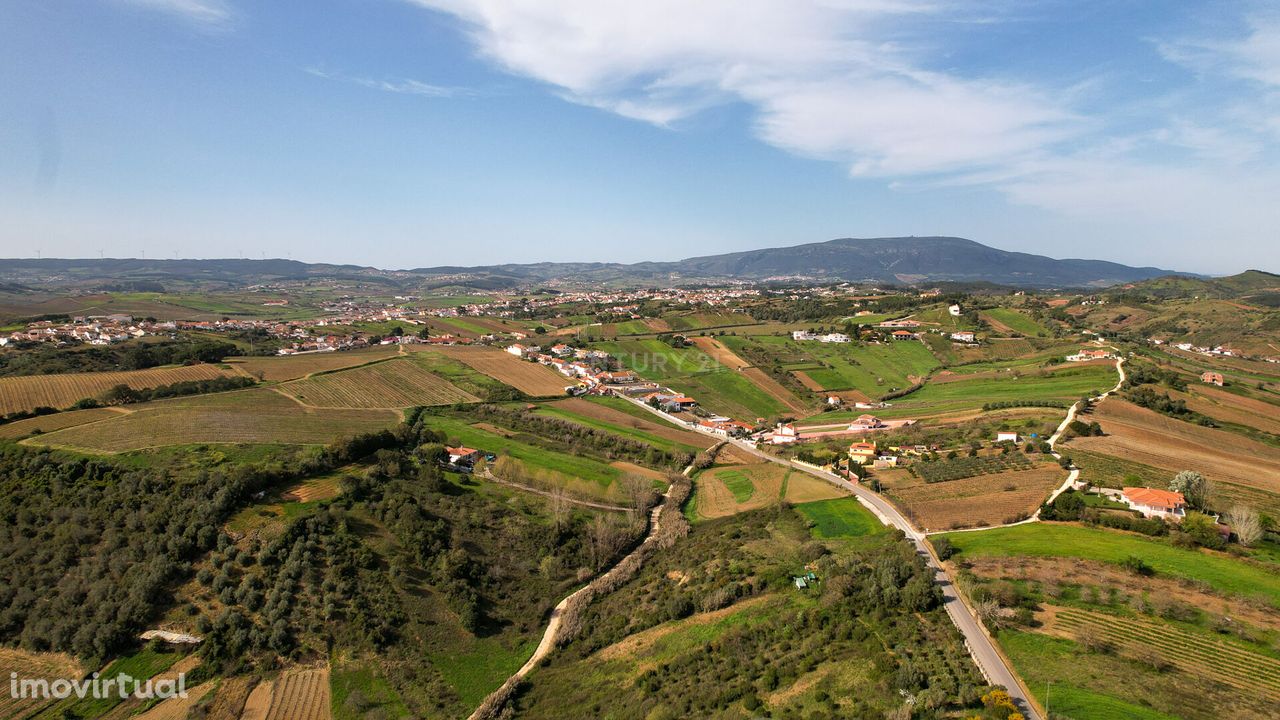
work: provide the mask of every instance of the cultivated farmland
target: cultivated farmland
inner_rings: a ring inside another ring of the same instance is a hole
[[[97,397],[117,385],[123,384],[135,389],[151,388],[181,382],[207,380],[228,376],[228,372],[211,363],[186,366],[132,371],[75,373],[0,378],[0,414],[33,410],[38,407],[66,408],[83,399]]]
[[[569,398],[548,404],[547,408],[560,417],[614,432],[625,437],[631,437],[660,446],[678,445],[682,449],[698,450],[709,446],[712,442],[703,435],[687,430],[682,430],[648,417],[638,417],[618,408],[634,408],[627,401],[613,398]]]
[[[363,410],[306,408],[290,398],[268,389],[252,390],[161,401],[136,405],[128,414],[37,436],[23,442],[95,452],[122,452],[150,447],[185,444],[246,443],[324,444],[344,437],[389,428],[400,420],[400,413],[389,410]]]
[[[0,438],[14,439],[24,437],[38,432],[45,433],[114,417],[121,413],[109,408],[94,408],[45,415],[0,425]]]
[[[480,398],[463,391],[407,359],[394,359],[352,369],[318,375],[284,384],[280,389],[304,404],[313,407],[344,408],[397,408],[475,402]]]
[[[999,524],[1024,518],[1033,513],[1053,489],[1062,483],[1067,474],[1055,464],[1044,464],[1032,469],[1017,470],[929,484],[896,484],[886,491],[913,521],[923,529],[931,531]]]
[[[1168,664],[1193,677],[1207,677],[1243,692],[1250,697],[1264,699],[1275,707],[1280,705],[1280,659],[1254,651],[1237,642],[1213,637],[1201,632],[1186,631],[1170,624],[1068,607],[1058,608],[1050,606],[1052,621],[1046,624],[1045,632],[1071,638],[1080,633],[1086,627],[1112,644],[1122,656],[1153,652]]]
[[[699,337],[691,340],[698,348],[730,370],[736,370],[761,389],[796,413],[807,414],[810,410],[801,399],[762,370],[751,365],[714,337]]]
[[[440,352],[461,362],[480,372],[532,396],[551,396],[564,394],[564,388],[573,383],[568,378],[545,366],[522,360],[500,349],[458,346],[439,347]]]
[[[1131,556],[1140,557],[1159,574],[1199,581],[1220,592],[1262,599],[1269,607],[1280,608],[1280,576],[1269,567],[1245,562],[1221,553],[1175,547],[1159,541],[1124,532],[1054,523],[1036,523],[977,532],[945,534],[958,550],[961,557],[1013,557],[1020,556],[1077,557],[1117,564]]]
[[[735,465],[712,468],[704,471],[696,477],[691,507],[696,516],[703,519],[712,519],[766,506],[777,502],[782,495],[784,479],[795,472],[775,463],[760,463],[752,465]]]
[[[1042,336],[1047,334],[1044,328],[1029,316],[1017,310],[1009,308],[993,308],[980,313],[980,317],[990,323],[994,329],[1003,332],[1014,332],[1022,335],[1033,336]]]
[[[378,346],[365,349],[335,352],[311,353],[290,356],[227,358],[225,362],[249,375],[265,381],[286,381],[301,378],[314,373],[332,371],[356,366],[396,356],[398,352],[397,346]]]
[[[939,483],[977,476],[1032,468],[1033,462],[1025,454],[1018,452],[1010,452],[1006,454],[996,454],[931,461],[921,461],[913,465],[913,470],[927,483]]]
[[[324,720],[330,717],[330,701],[329,670],[327,666],[322,668],[292,669],[285,672],[276,680],[272,689],[270,705],[265,720]]]
[[[1200,426],[1165,416],[1117,398],[1112,398],[1098,405],[1092,416],[1106,432],[1105,436],[1072,439],[1069,447],[1117,457],[1170,471],[1197,470],[1215,480],[1280,494],[1280,449],[1230,432]]]
[[[53,679],[57,678],[80,679],[85,673],[79,662],[67,655],[51,653],[38,653],[9,648],[0,648],[0,673],[7,682],[11,673],[17,673],[20,678],[40,678]],[[52,703],[51,701],[40,699],[18,699],[7,688],[0,696],[0,717],[7,718],[27,717],[39,709]]]
[[[768,417],[787,411],[786,406],[741,373],[723,366],[697,348],[674,348],[661,341],[650,339],[600,343],[597,347],[610,353],[625,366],[648,379],[669,385],[674,389],[692,396],[703,406],[713,411],[740,418]]]

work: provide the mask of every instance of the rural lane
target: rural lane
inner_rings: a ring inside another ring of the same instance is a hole
[[[836,475],[805,464],[776,457],[763,452],[751,444],[735,439],[728,439],[734,447],[770,462],[786,465],[824,480],[850,492],[886,525],[902,530],[908,540],[912,542],[917,552],[934,572],[935,580],[942,592],[944,606],[951,620],[964,636],[967,649],[990,684],[1003,686],[1028,720],[1041,720],[1041,716],[1035,706],[1028,701],[1028,695],[1017,676],[1008,665],[972,610],[961,597],[952,577],[925,542],[925,534],[916,529],[897,509],[875,492]],[[631,401],[673,424],[685,426],[661,411],[638,401]],[[720,436],[695,426],[694,430],[710,436]]]
[[[538,665],[555,647],[558,642],[563,615],[570,602],[579,595],[586,592],[612,575],[627,557],[640,551],[641,547],[656,540],[659,529],[664,503],[660,502],[650,511],[649,529],[642,543],[621,559],[608,571],[598,576],[579,589],[562,599],[552,610],[547,626],[539,643],[530,657],[504,684],[504,688],[514,680],[522,679]],[[484,702],[469,716],[468,720],[476,720],[484,707]],[[682,474],[688,477],[695,467],[691,464],[683,470]],[[671,491],[671,485],[662,496],[664,500]],[[502,692],[502,687],[492,693],[495,694]]]

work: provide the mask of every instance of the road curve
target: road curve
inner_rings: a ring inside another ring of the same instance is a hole
[[[858,484],[809,465],[776,457],[758,450],[756,446],[731,438],[727,441],[739,449],[768,461],[786,465],[824,480],[850,492],[885,524],[902,530],[917,552],[934,572],[936,582],[942,591],[944,607],[952,621],[964,637],[971,656],[989,683],[1003,686],[1027,720],[1042,720],[1039,710],[1028,700],[1028,695],[1017,676],[1007,664],[983,626],[973,612],[961,597],[952,577],[925,542],[925,534],[916,529],[898,510],[876,493]],[[686,427],[663,412],[636,400],[631,401],[673,424]],[[709,436],[720,436],[695,426],[693,429]]]

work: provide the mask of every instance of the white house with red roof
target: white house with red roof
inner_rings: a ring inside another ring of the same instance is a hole
[[[793,444],[799,440],[799,434],[794,425],[779,423],[774,430],[769,434],[767,439],[769,443],[777,445],[786,444]]]
[[[1181,520],[1186,515],[1186,502],[1182,493],[1143,487],[1126,487],[1122,489],[1121,498],[1126,505],[1148,517],[1157,517],[1174,520]]]

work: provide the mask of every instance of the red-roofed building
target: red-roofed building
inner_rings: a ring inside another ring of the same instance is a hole
[[[873,442],[856,442],[849,445],[848,455],[851,462],[860,465],[865,465],[875,461],[877,454],[877,444]]]
[[[1220,386],[1224,386],[1224,378],[1222,374],[1217,372],[1207,371],[1201,374],[1200,378],[1203,382]]]
[[[1186,509],[1185,497],[1180,493],[1144,487],[1124,487],[1122,493],[1122,500],[1131,508],[1141,513],[1147,517],[1158,517],[1179,520],[1185,517]]]
[[[479,451],[475,449],[459,446],[461,447],[446,447],[445,449],[449,456],[449,463],[455,465],[473,465],[479,458]]]

